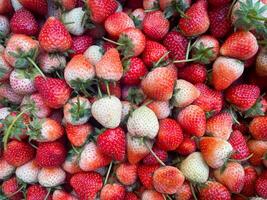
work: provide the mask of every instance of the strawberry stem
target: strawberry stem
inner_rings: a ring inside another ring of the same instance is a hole
[[[253,157],[254,154],[253,153],[251,154],[247,157],[243,159],[233,159],[229,158],[228,161],[241,162],[246,161],[252,157]]]
[[[146,142],[146,140],[144,140],[145,147],[146,146],[149,150],[150,152],[155,158],[162,166],[166,166],[164,162],[157,156],[151,148]]]
[[[197,57],[189,59],[181,60],[176,60],[172,62],[174,63],[178,63],[191,62],[195,61],[201,58],[199,57],[201,56],[197,56]]]
[[[47,200],[51,191],[51,188],[49,188],[45,197],[44,200]]]
[[[190,187],[194,200],[198,200],[197,196],[196,196],[194,188],[191,182],[190,183]]]
[[[109,85],[107,81],[105,81],[105,83],[107,91],[108,96],[110,97],[110,92]]]
[[[191,49],[191,40],[189,40],[186,52],[186,56],[185,59],[188,60],[190,51]]]
[[[144,10],[145,13],[147,13],[159,10],[159,8],[155,7],[157,8],[155,8]]]
[[[161,56],[161,58],[155,63],[154,67],[158,67],[158,66],[163,60],[170,52],[170,51],[167,52],[163,54],[165,55]]]
[[[30,57],[27,57],[27,59],[37,70],[45,79],[46,77],[39,67],[37,65]]]
[[[104,185],[106,185],[110,174],[113,163],[113,161],[111,161],[111,164],[110,162],[109,167],[104,181]]]
[[[102,39],[116,45],[120,46],[124,46],[124,44],[119,43],[104,37],[102,37]]]

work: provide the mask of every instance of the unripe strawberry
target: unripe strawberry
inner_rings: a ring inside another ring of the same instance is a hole
[[[45,187],[55,187],[60,185],[64,183],[66,177],[66,173],[60,167],[56,167],[54,168],[42,168],[39,173],[38,176],[38,180],[39,184]]]
[[[30,184],[38,182],[38,173],[40,172],[40,168],[37,164],[36,161],[33,160],[17,168],[15,174],[16,172],[16,176],[21,180],[26,183],[30,183]]]

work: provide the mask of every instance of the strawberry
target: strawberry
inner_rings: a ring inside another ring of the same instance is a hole
[[[0,14],[5,14],[13,11],[12,5],[10,0],[1,0],[0,9]]]
[[[207,11],[207,1],[205,0],[198,0],[198,1],[191,5],[191,7],[186,10],[185,14],[187,17],[179,19],[179,24],[178,24],[183,34],[184,35],[189,37],[190,36],[196,36],[204,33],[208,30],[210,23]]]
[[[176,150],[178,153],[184,156],[188,155],[196,151],[197,148],[196,143],[193,139],[189,138],[184,138],[180,145],[179,146]]]
[[[222,139],[214,137],[202,137],[199,144],[199,147],[204,159],[210,167],[217,169],[218,168],[224,165],[225,159],[229,157],[233,149],[230,143]]]
[[[125,163],[120,163],[118,167],[115,172],[116,174],[116,176],[120,183],[122,183],[124,185],[131,185],[135,183],[137,179],[137,165],[133,164]]]
[[[146,141],[142,141],[142,138],[133,137],[132,138],[128,132],[126,136],[127,138],[127,157],[130,164],[135,164],[137,163],[148,155],[150,152],[148,148],[148,147],[152,148],[152,142],[147,140]]]
[[[251,134],[253,137],[254,138],[258,140],[267,140],[267,116],[259,116],[261,117],[256,117],[250,122],[249,126],[249,130]]]
[[[166,101],[170,99],[171,99],[177,77],[177,71],[174,67],[173,65],[169,65],[165,67],[158,67],[156,68],[152,71],[148,73],[146,77],[142,80],[141,85],[143,91],[146,96],[154,100],[162,101]]]
[[[258,166],[262,164],[263,159],[262,159],[264,155],[267,150],[267,141],[255,140],[252,139],[247,142],[248,147],[250,151],[250,153],[253,153],[253,155],[249,160],[250,163],[255,166]]]
[[[231,156],[231,158],[239,160],[247,158],[249,155],[250,154],[249,151],[248,147],[246,143],[246,139],[240,131],[236,130],[234,130],[231,135],[228,141],[232,145],[234,152]]]
[[[56,78],[45,78],[41,76],[37,76],[34,81],[35,88],[36,88],[46,104],[48,106],[52,108],[59,108],[63,106],[66,103],[70,96],[71,91],[70,87],[66,84],[65,80],[60,79]]]
[[[244,31],[239,31],[230,35],[225,41],[222,45],[220,49],[220,54],[224,56],[229,56],[238,59],[242,60],[246,60],[254,56],[257,52],[259,47],[258,46],[257,41],[255,37],[252,33]]]
[[[147,36],[153,40],[160,40],[164,38],[164,37],[168,32],[170,25],[169,21],[166,19],[162,11],[155,11],[153,12],[148,12],[145,17],[142,23],[142,27],[144,32]]]
[[[188,41],[186,37],[183,36],[183,35],[176,31],[172,31],[168,33],[167,34],[163,41],[163,45],[167,48],[168,51],[170,51],[170,57],[174,60],[182,60],[186,59],[186,53],[188,45]],[[184,63],[180,63],[178,64],[174,64],[178,67],[183,67],[184,65]]]
[[[147,165],[142,164],[138,165],[137,173],[140,180],[140,181],[144,187],[148,189],[152,189],[153,187],[153,175],[155,171],[156,170],[160,167],[157,163],[157,165]]]
[[[267,198],[267,177],[265,177],[262,175],[260,175],[257,179],[255,184],[255,188],[256,192],[259,196],[263,198]]]
[[[172,194],[176,193],[183,183],[185,178],[181,171],[176,168],[177,167],[169,166],[163,166],[165,167],[161,167],[156,170],[155,171],[153,175],[153,185],[157,191],[161,193]]]
[[[12,175],[15,170],[15,167],[11,166],[13,165],[8,164],[6,160],[2,158],[0,158],[0,180],[2,180],[6,179]]]
[[[1,34],[0,39],[1,43],[4,42],[4,37],[5,37],[9,34],[10,30],[10,25],[9,20],[6,16],[2,15],[0,17],[0,25],[1,23],[0,28]]]
[[[215,181],[207,181],[205,184],[205,186],[200,188],[199,197],[200,200],[212,200],[216,199],[221,200],[231,200],[231,195],[229,191],[226,187],[219,183]]]
[[[67,152],[63,145],[59,142],[47,142],[45,143],[40,143],[37,150],[36,155],[36,160],[37,164],[41,167],[57,167],[61,165],[65,160]]]
[[[228,4],[217,7],[212,7],[209,11],[208,13],[210,21],[210,31],[211,35],[217,38],[222,38],[226,36],[230,31],[231,27],[231,23],[227,16],[228,15],[230,6]]]
[[[244,185],[244,179],[245,175],[244,170],[242,165],[236,162],[229,162],[228,164],[227,162],[225,169],[217,169],[214,171],[214,175],[217,180],[228,188],[230,192],[239,193],[240,193]]]
[[[122,128],[118,127],[114,129],[108,129],[106,130],[98,136],[97,141],[97,146],[100,151],[105,155],[110,157],[114,160],[119,161],[121,161],[125,159],[126,149],[126,138],[125,133]]]
[[[87,59],[92,65],[96,65],[101,59],[103,55],[103,54],[102,50],[103,51],[101,47],[96,45],[93,45],[89,47],[84,53],[84,55]]]
[[[259,52],[257,56],[256,63],[256,71],[259,76],[267,76],[267,60],[266,51],[263,47]]]
[[[183,184],[178,190],[175,195],[176,200],[187,200],[191,199],[193,195],[192,194],[191,187],[190,189],[190,184],[187,182],[189,181],[185,181]]]
[[[90,16],[93,21],[97,23],[101,23],[105,21],[107,17],[113,14],[116,10],[118,6],[117,2],[114,0],[87,0],[86,2],[91,12]]]
[[[87,140],[88,136],[90,136],[93,131],[93,127],[89,124],[87,123],[80,125],[75,125],[68,123],[67,123],[65,128],[67,137],[71,144],[78,147],[82,146]]]
[[[38,182],[38,174],[40,170],[40,169],[35,160],[33,160],[17,168],[15,173],[17,178],[25,183],[30,183],[30,184]]]
[[[200,92],[194,85],[189,82],[182,79],[178,79],[176,82],[175,88],[174,89],[174,93],[171,102],[173,106],[178,107],[185,107],[191,104],[200,96]]]
[[[184,79],[184,80],[189,82],[193,84],[202,83],[204,83],[206,81],[207,77],[207,71],[204,65],[197,63],[191,63],[193,64],[189,64],[182,68],[179,68],[179,79]]]
[[[10,28],[13,33],[18,34],[23,34],[31,36],[36,35],[38,32],[38,24],[35,18],[32,14],[32,13],[22,8],[22,9],[19,10],[15,12],[10,21]]]
[[[245,166],[247,167],[244,167],[245,176],[244,177],[244,185],[242,190],[241,193],[242,194],[246,196],[253,196],[255,193],[255,182],[257,178],[257,173],[254,167],[250,166]]]
[[[143,0],[143,8],[146,10],[155,9],[159,7],[159,0]]]
[[[73,196],[73,195],[62,190],[55,190],[53,193],[53,200],[77,200],[76,196]]]
[[[54,17],[49,17],[43,26],[39,34],[38,40],[39,40],[41,48],[50,53],[57,52],[64,52],[71,48],[72,44],[72,39],[69,33],[63,24],[59,20]]]
[[[155,113],[158,119],[164,119],[168,117],[170,115],[171,111],[171,107],[169,101],[154,101],[147,105],[148,109],[149,108]]]
[[[124,73],[122,80],[123,83],[127,85],[138,85],[141,81],[142,77],[144,77],[147,73],[147,69],[143,62],[140,58],[136,57],[132,57],[134,58],[130,58],[128,62],[127,61],[126,70]]]
[[[90,199],[94,199],[99,191],[100,191],[103,185],[102,179],[101,175],[95,172],[80,172],[82,173],[78,173],[72,176],[70,180],[70,184],[73,188],[79,199],[83,200]]]
[[[168,153],[165,151],[161,149],[157,146],[153,146],[152,150],[162,162],[163,162],[167,161],[168,157]],[[143,159],[143,163],[147,165],[153,165],[158,164],[158,161],[152,153],[150,153]]]
[[[72,37],[72,39],[73,43],[71,47],[71,51],[73,51],[75,52],[70,55],[72,57],[79,54],[83,54],[91,45],[92,47],[93,42],[93,38],[91,36],[87,35],[82,35],[80,36],[76,36]],[[91,64],[93,64],[92,62]]]
[[[11,200],[19,200],[23,199],[23,193],[19,190],[24,188],[19,188],[21,187],[18,182],[16,178],[17,177],[13,177],[9,179],[4,181],[2,184],[1,189],[4,195],[6,195],[3,197],[6,197]]]
[[[24,164],[33,159],[35,152],[33,148],[27,143],[15,140],[11,140],[7,145],[6,149],[4,150],[3,157],[7,162],[9,164],[16,167],[22,166]]]
[[[55,187],[60,185],[64,183],[66,177],[66,173],[59,167],[50,167],[48,168],[42,168],[39,173],[38,176],[38,181],[41,186],[46,187]]]
[[[97,77],[98,77],[105,80],[109,80],[116,81],[120,80],[123,74],[123,69],[118,50],[117,50],[114,48],[112,48],[107,51],[101,59],[95,66],[96,72]]]
[[[115,128],[120,124],[121,120],[122,105],[120,101],[117,97],[113,96],[107,97],[109,96],[96,100],[92,105],[92,110],[91,108],[92,115],[100,124],[106,128]],[[112,108],[114,109],[109,109]]]
[[[0,71],[1,69],[0,76],[0,82],[4,81],[8,79],[12,70],[13,69],[5,59],[3,54],[1,52],[0,54]]]
[[[56,0],[56,2],[54,3],[58,4],[59,4],[59,5],[63,10],[67,10],[68,11],[74,9],[77,3],[78,5],[79,1],[75,0]]]
[[[121,98],[121,87],[119,83],[120,82],[108,82],[110,83],[102,81],[100,83],[100,88],[103,93],[107,95],[112,95],[118,98]]]
[[[15,104],[20,104],[23,98],[24,97],[16,93],[15,92],[11,87],[9,84],[5,83],[3,83],[0,87],[0,96]]]
[[[122,12],[116,12],[107,17],[104,24],[107,32],[112,38],[118,38],[123,31],[128,28],[134,28],[134,23],[133,21],[126,13]]]
[[[47,191],[45,188],[39,185],[35,184],[36,185],[32,185],[27,188],[26,199],[27,200],[42,200],[46,198],[48,192]],[[47,200],[52,200],[51,196],[50,194],[47,198]]]
[[[75,154],[71,149],[68,153],[67,157],[63,164],[62,165],[63,170],[69,173],[70,174],[74,174],[82,171],[78,165],[78,156],[79,155]]]
[[[244,68],[244,64],[240,61],[236,59],[225,57],[220,56],[222,57],[218,57],[213,64],[212,75],[212,81],[214,86],[216,90],[223,90],[227,88],[236,80],[243,74]]]
[[[125,194],[125,188],[123,186],[116,183],[112,184],[108,184],[104,186],[101,190],[100,195],[100,199],[103,200],[108,200],[113,199],[120,200],[124,200]]]
[[[83,149],[81,153],[79,163],[79,167],[84,171],[90,171],[95,170],[101,167],[103,167],[107,165],[111,162],[111,158],[101,153],[100,149],[92,142],[91,142],[87,144],[86,144]]]
[[[186,107],[182,110],[180,112],[177,117],[177,122],[181,125],[182,129],[190,133],[191,134],[196,136],[199,137],[204,135],[206,127],[206,119],[204,111],[198,106],[194,105],[188,105],[190,106]]]
[[[141,196],[141,199],[143,200],[147,200],[151,199],[156,200],[164,200],[164,198],[162,194],[154,190],[147,190],[143,191],[143,192]]]
[[[228,101],[237,108],[242,111],[245,111],[249,109],[255,104],[257,100],[260,95],[260,91],[259,87],[255,85],[245,84],[239,84],[241,85],[236,85],[228,89],[225,96],[227,100]]]
[[[46,15],[48,10],[48,5],[46,0],[18,0],[21,5],[28,10],[30,10],[30,11],[35,13],[39,15]]]
[[[168,56],[168,54],[166,57],[165,55],[168,53],[166,47],[157,42],[149,40],[146,41],[146,46],[144,50],[142,55],[142,59],[146,66],[150,68],[164,56],[163,61],[167,60]]]
[[[125,199],[130,200],[138,200],[138,199],[137,195],[133,192],[126,192],[125,194],[125,198],[123,199],[127,200]]]
[[[63,55],[57,54],[50,54],[45,52],[41,52],[38,56],[37,58],[37,62],[39,65],[40,69],[46,73],[50,73],[56,70],[59,70],[63,69],[66,65],[66,59]]]
[[[141,28],[142,22],[144,20],[146,13],[145,13],[143,8],[140,8],[143,6],[139,6],[141,7],[134,9],[136,10],[133,10],[131,14],[131,18],[132,18],[134,22],[136,27],[139,28]],[[136,3],[137,2],[133,3],[136,4]]]
[[[209,174],[209,168],[204,159],[203,158],[202,154],[199,152],[194,152],[184,159],[181,164],[180,167],[181,172],[183,173],[186,178],[192,182],[197,183],[204,183],[208,180]]]

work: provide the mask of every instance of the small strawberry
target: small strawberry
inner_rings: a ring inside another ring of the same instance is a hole
[[[193,196],[190,185],[188,182],[189,181],[185,181],[183,184],[178,190],[175,195],[176,200],[190,200],[192,197]]]
[[[46,105],[52,108],[59,108],[63,106],[66,103],[70,96],[71,90],[64,80],[56,78],[45,78],[41,76],[37,76],[34,81],[35,88],[36,88],[43,99],[45,101]]]
[[[48,10],[48,4],[46,0],[18,0],[21,5],[25,8],[39,15],[46,15]]]
[[[40,43],[40,46],[46,51],[50,53],[57,52],[64,52],[71,48],[72,44],[72,39],[69,33],[63,24],[59,20],[54,17],[49,17],[43,26],[40,32],[38,39]]]
[[[267,177],[265,177],[262,175],[260,175],[257,179],[255,184],[255,188],[256,192],[259,196],[263,198],[267,198]]]
[[[55,187],[60,185],[63,184],[66,178],[66,174],[64,170],[63,170],[59,167],[50,167],[48,168],[42,168],[39,173],[38,176],[38,181],[41,186],[46,187]]]
[[[76,196],[73,196],[73,195],[62,190],[55,190],[53,193],[52,199],[55,200],[77,200]]]
[[[13,69],[5,59],[3,54],[1,52],[0,54],[0,82],[2,82],[8,79],[10,75],[10,74]]]
[[[196,151],[197,147],[196,143],[193,139],[189,138],[186,137],[186,139],[185,137],[179,146],[176,150],[178,153],[184,156],[188,155]]]
[[[267,150],[267,141],[258,140],[254,140],[252,139],[247,142],[248,147],[250,151],[253,155],[249,160],[250,163],[255,166],[258,166],[262,164],[263,159],[262,159],[264,155]]]
[[[5,83],[4,83],[0,85],[0,95],[1,97],[6,99],[10,102],[14,103],[15,104],[20,104],[22,102],[23,96],[16,93],[15,92],[11,87],[9,84]]]
[[[27,35],[32,36],[36,35],[38,32],[38,24],[35,18],[32,14],[32,13],[22,8],[22,9],[19,10],[15,12],[10,21],[10,28],[13,33],[18,34],[23,34]]]
[[[19,200],[23,199],[23,195],[22,191],[19,191],[24,188],[19,188],[22,186],[20,186],[18,181],[17,181],[16,177],[13,177],[9,179],[4,181],[2,184],[1,189],[4,195],[6,195],[3,197],[6,197],[11,200]]]
[[[16,169],[15,173],[17,178],[25,183],[33,184],[34,183],[38,182],[38,174],[40,170],[40,168],[35,161],[36,160],[32,160],[21,166]]]
[[[147,200],[151,199],[156,200],[164,200],[164,198],[162,194],[154,190],[146,190],[142,192],[141,199],[143,200]]]
[[[218,57],[213,64],[212,77],[212,81],[214,86],[216,90],[223,90],[227,88],[236,80],[243,74],[244,68],[244,64],[240,61],[236,59],[225,57],[221,57],[223,56],[219,57]]]
[[[84,53],[84,55],[87,59],[92,65],[96,65],[101,59],[103,55],[103,50],[100,46],[94,45],[90,46]]]
[[[188,105],[190,106],[186,107],[182,110],[180,112],[177,117],[177,122],[181,125],[182,129],[190,133],[191,134],[196,136],[199,137],[204,135],[206,128],[206,117],[204,112],[199,106],[193,105]]]
[[[66,58],[62,55],[55,53],[56,54],[45,53],[47,52],[42,52],[38,55],[37,59],[37,63],[39,64],[40,69],[46,73],[49,73],[54,72],[54,71],[63,69],[66,65]]]
[[[51,195],[47,196],[48,191],[47,190],[47,189],[39,185],[35,184],[36,185],[32,185],[27,188],[26,195],[26,200],[42,200],[46,198],[46,197],[48,198],[46,199],[48,200],[52,200]]]
[[[171,107],[169,101],[154,101],[147,105],[148,109],[149,108],[155,113],[158,119],[164,119],[168,117],[170,115],[171,111]]]
[[[153,146],[152,150],[161,161],[163,162],[167,161],[168,157],[168,153],[165,151],[156,146]],[[158,164],[158,161],[152,153],[150,152],[143,160],[142,162],[147,165],[154,165]]]
[[[267,60],[266,51],[263,47],[259,52],[257,56],[256,63],[256,71],[259,76],[267,76]]]
[[[245,176],[244,177],[244,185],[242,190],[241,193],[242,194],[246,196],[253,196],[255,193],[255,184],[257,177],[257,173],[254,167],[250,166],[245,166],[247,167],[244,167]]]
[[[249,126],[249,130],[251,134],[253,137],[254,138],[258,140],[262,140],[266,141],[267,139],[267,116],[259,116],[261,117],[256,117],[250,122]]]
[[[118,167],[115,172],[116,174],[116,176],[120,183],[122,183],[124,185],[131,185],[135,183],[137,179],[137,165],[133,164],[125,163],[120,163]]]
[[[72,57],[79,54],[83,54],[91,45],[92,47],[93,42],[93,38],[91,36],[87,35],[83,35],[79,36],[74,36],[72,39],[73,43],[70,50],[74,52],[73,53],[69,55]],[[92,62],[91,64],[93,64]]]
[[[103,185],[102,179],[101,175],[95,172],[80,172],[82,173],[78,173],[72,176],[70,180],[70,184],[79,198],[82,200],[89,199],[95,199],[95,198],[97,194],[101,189]]]
[[[75,125],[68,123],[67,123],[65,128],[67,137],[71,144],[75,146],[80,147],[87,141],[89,134],[90,136],[93,131],[93,127],[89,124],[87,123],[80,125]]]
[[[5,159],[1,158],[0,159],[0,180],[2,180],[6,179],[12,175],[15,170],[15,167],[9,164],[8,163]]]
[[[212,200],[216,199],[221,200],[231,200],[231,195],[228,189],[223,185],[215,181],[207,181],[204,186],[200,188],[199,197],[200,200]]]
[[[179,68],[179,79],[183,79],[193,84],[202,83],[204,83],[206,81],[207,77],[207,71],[204,65],[196,63],[191,63],[193,64],[189,64],[182,68]]]
[[[199,144],[199,147],[204,159],[210,167],[217,169],[217,168],[221,167],[225,163],[225,159],[229,157],[233,149],[230,143],[229,143],[225,140],[219,138],[213,137],[202,137]]]
[[[155,171],[156,170],[160,167],[157,163],[157,165],[148,165],[140,164],[139,166],[138,164],[138,168],[137,170],[138,176],[140,180],[140,181],[145,188],[149,189],[153,189],[153,175]]]
[[[116,183],[112,184],[106,184],[101,190],[100,195],[100,199],[103,200],[108,200],[113,199],[120,200],[124,200],[125,194],[125,188],[123,186]]]

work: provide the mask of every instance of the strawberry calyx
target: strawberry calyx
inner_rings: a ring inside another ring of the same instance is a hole
[[[143,93],[139,88],[135,87],[130,87],[128,91],[128,93],[127,100],[133,104],[137,105],[141,104],[144,100],[145,98]]]
[[[90,79],[86,80],[84,80],[79,78],[75,80],[71,80],[70,84],[73,89],[78,92],[81,91],[86,97],[90,97],[93,95],[91,94],[96,94],[96,92],[94,88],[93,87],[94,84],[96,84],[96,79],[88,80]],[[90,92],[87,91],[89,90]]]
[[[44,119],[40,119],[36,117],[29,123],[29,125],[28,129],[29,128],[27,132],[28,137],[29,135],[29,140],[36,140],[41,139],[40,136],[41,138],[41,133],[42,125],[44,121]]]
[[[86,102],[81,102],[79,96],[77,96],[77,102],[73,103],[71,103],[71,107],[72,106],[70,110],[68,111],[71,113],[71,117],[74,122],[76,122],[80,120],[81,118],[90,116],[91,114],[90,109],[88,108],[86,108]]]
[[[169,18],[173,16],[177,13],[182,17],[184,18],[188,18],[189,17],[184,14],[185,10],[190,6],[186,4],[182,1],[184,0],[174,0],[170,3],[172,4],[164,10],[164,14],[165,18],[169,19]]]
[[[263,97],[259,97],[261,98],[258,98],[255,104],[248,110],[244,113],[244,118],[249,118],[257,116],[264,116],[265,112],[264,114],[262,100]]]
[[[109,176],[113,165],[113,161],[111,161],[109,165],[107,173],[106,173],[104,181],[104,185],[106,185],[108,182]]]

